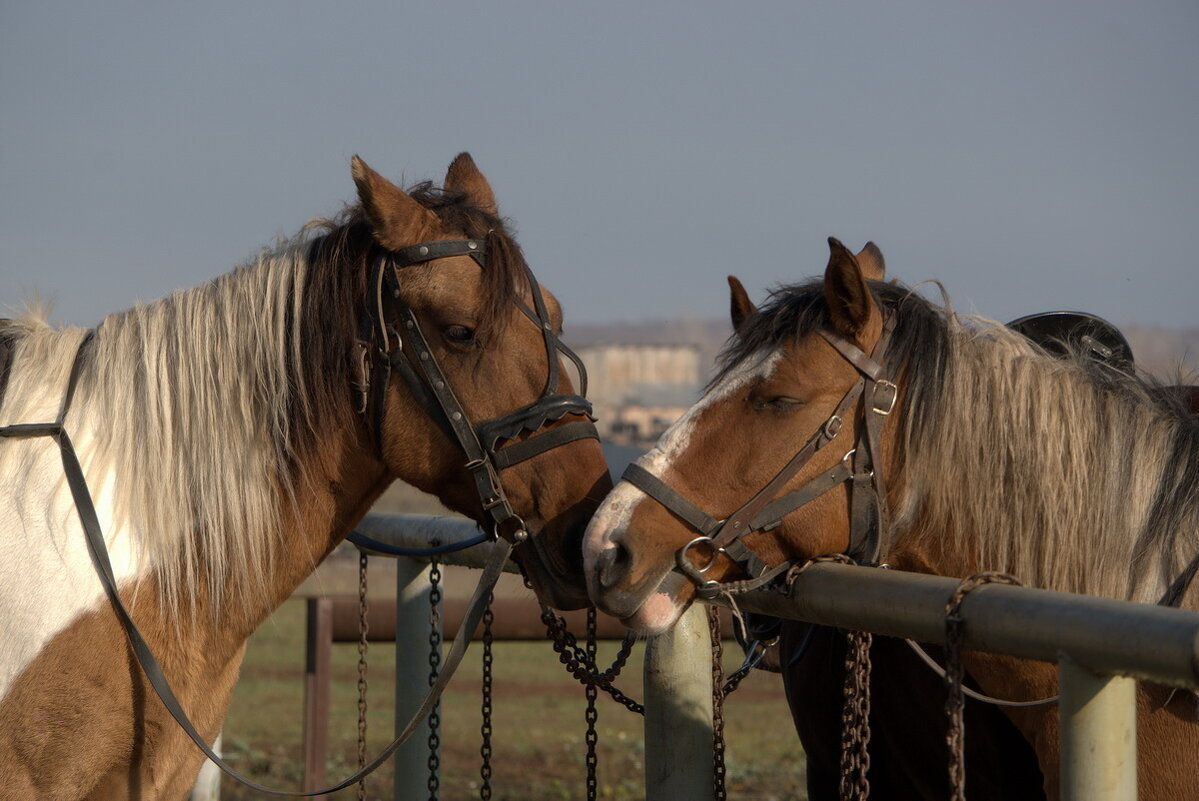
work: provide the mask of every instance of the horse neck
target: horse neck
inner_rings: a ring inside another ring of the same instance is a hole
[[[347,368],[356,306],[362,300],[346,265],[307,258],[312,248],[297,242],[205,285],[106,319],[92,344],[73,416],[84,431],[90,480],[115,479],[114,527],[127,527],[161,592],[164,610],[192,610],[196,619],[208,614],[227,623],[243,618],[249,631],[313,569],[386,486],[388,478],[366,425],[352,411]]]
[[[952,576],[992,569],[1012,573],[1034,586],[1150,602],[1157,600],[1199,547],[1199,436],[1154,404],[1133,382],[1101,383],[1084,367],[1036,355],[1024,341],[1000,331],[986,337],[950,322],[950,355],[931,414],[910,422],[899,436],[903,456],[896,508],[897,563]],[[923,402],[913,397],[905,406],[908,415]]]

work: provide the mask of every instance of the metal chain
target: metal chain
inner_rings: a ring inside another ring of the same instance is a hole
[[[367,730],[367,657],[369,624],[367,616],[368,612],[367,585],[368,555],[364,552],[359,553],[359,621],[357,703],[358,719],[357,765],[360,771],[366,766]],[[357,794],[358,801],[366,801],[366,777],[358,781]]]
[[[727,798],[725,753],[726,747],[724,732],[723,706],[725,695],[723,669],[723,646],[719,610],[714,606],[708,606],[707,610],[712,652],[711,677],[712,684],[713,776],[713,792],[715,801],[723,801]]]
[[[436,560],[431,560],[429,574],[430,590],[430,606],[429,663],[430,669],[428,681],[429,687],[436,683],[440,670],[442,636],[440,606],[442,598],[440,565]],[[428,773],[427,788],[429,793],[428,801],[439,801],[440,778],[439,774],[440,762],[439,756],[440,700],[438,700],[430,711],[428,718],[428,757],[427,761]]]
[[[559,656],[559,660],[573,677],[585,686],[593,686],[609,694],[613,699],[634,713],[644,714],[644,706],[627,696],[612,683],[620,674],[636,641],[636,636],[631,634],[626,635],[611,666],[605,670],[600,671],[593,658],[588,656],[586,650],[578,645],[575,637],[567,628],[564,620],[542,604],[541,621],[546,627],[553,649]]]
[[[596,801],[598,790],[597,770],[598,764],[597,752],[598,736],[596,728],[598,713],[596,705],[598,690],[596,684],[588,683],[585,687],[586,706],[585,719],[587,726],[585,734],[586,754],[586,801]],[[597,655],[597,613],[595,607],[589,607],[587,613],[586,656],[588,663],[594,665]]]
[[[945,619],[946,633],[946,662],[945,673],[948,695],[945,708],[948,718],[947,742],[949,747],[949,780],[951,801],[965,801],[964,714],[963,669],[961,659],[962,619],[960,615],[961,604],[970,592],[987,583],[1001,583],[1019,586],[1021,581],[1011,575],[997,572],[981,572],[969,576],[961,581],[946,605]]]
[[[481,779],[480,794],[481,801],[489,801],[492,795],[491,781],[492,773],[491,759],[492,753],[492,700],[493,678],[493,630],[494,616],[491,604],[494,599],[494,594],[490,594],[482,620],[482,666],[481,743],[480,751],[481,759],[480,775]]]
[[[847,633],[842,731],[840,797],[844,801],[863,801],[869,797],[869,785],[868,774],[870,763],[868,747],[871,736],[869,719],[871,706],[870,691],[871,667],[870,653],[872,634],[868,632],[851,631]]]
[[[750,641],[742,665],[726,678],[721,694],[726,698],[738,689],[742,681],[761,663],[769,649],[777,645],[777,637],[770,642],[754,639]]]
[[[869,718],[871,707],[870,691],[872,634],[868,632],[847,631],[845,666],[844,700],[842,720],[841,763],[839,794],[841,801],[863,801],[869,797],[870,786],[868,776],[870,757],[868,749],[871,733]],[[829,562],[852,565],[857,563],[844,553],[814,558],[790,569],[787,574],[784,586],[788,588],[804,570],[816,563]]]

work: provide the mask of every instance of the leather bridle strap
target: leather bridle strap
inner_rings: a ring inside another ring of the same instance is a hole
[[[770,567],[741,541],[746,534],[776,527],[789,514],[843,483],[850,482],[850,540],[846,551],[862,555],[862,561],[874,564],[881,549],[881,533],[886,524],[885,488],[876,465],[882,465],[879,447],[883,418],[891,413],[897,398],[896,384],[883,378],[882,360],[894,328],[894,314],[887,317],[870,355],[836,333],[821,330],[820,335],[862,375],[842,397],[832,413],[773,478],[725,520],[718,520],[637,463],[631,463],[622,476],[701,534],[676,554],[676,570],[666,576],[657,591],[674,594],[686,579],[694,583],[701,598],[710,598],[733,587],[740,591],[760,586],[784,571],[790,562]],[[838,464],[781,497],[775,497],[819,451],[836,437],[861,397],[863,422],[857,443]],[[721,584],[702,577],[722,553],[750,577],[744,581]],[[695,545],[709,549],[707,566],[701,568],[692,563],[689,552]]]
[[[586,371],[579,357],[556,338],[539,284],[528,267],[524,266],[534,305],[532,310],[518,300],[518,309],[537,325],[544,341],[548,362],[548,376],[540,399],[500,417],[473,426],[445,376],[411,307],[402,300],[400,270],[405,267],[452,256],[468,255],[486,270],[487,241],[463,239],[424,242],[394,251],[378,251],[370,265],[370,287],[354,361],[359,378],[354,384],[361,398],[359,413],[366,413],[373,384],[373,425],[376,441],[382,443],[387,388],[392,368],[398,370],[415,399],[466,456],[466,464],[485,514],[498,535],[519,540],[525,536],[524,525],[508,501],[499,478],[499,471],[581,438],[599,438],[591,419],[591,406],[582,395],[556,395],[560,374],[557,356],[561,352],[578,366],[582,393],[586,392]],[[582,415],[588,419],[545,428],[568,414]],[[369,365],[372,346],[382,357],[373,369]],[[512,440],[514,444],[498,449],[499,440]],[[527,430],[532,436],[517,439]]]
[[[400,304],[399,315],[406,343],[410,344],[417,355],[415,362],[425,379],[423,383],[442,411],[444,420],[467,460],[465,466],[471,476],[484,511],[489,516],[496,531],[507,538],[523,531],[523,522],[513,523],[520,520],[512,509],[504,492],[498,474],[433,354],[414,314],[408,304]]]

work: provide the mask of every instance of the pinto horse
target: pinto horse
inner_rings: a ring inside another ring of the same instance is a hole
[[[0,327],[8,379],[0,410],[0,427],[58,419],[76,446],[122,598],[199,731],[211,741],[222,725],[248,637],[337,544],[395,478],[412,484],[487,527],[527,541],[515,551],[542,600],[567,609],[585,604],[578,546],[584,525],[611,484],[598,442],[586,431],[589,408],[559,364],[561,308],[537,285],[499,215],[491,187],[465,152],[450,165],[442,190],[425,183],[404,192],[354,157],[359,204],[211,283],[106,318],[95,331],[57,330],[31,316]],[[152,693],[93,569],[57,449],[45,436],[0,439],[0,797],[18,799],[177,799],[187,795],[202,757]],[[474,430],[487,458],[467,463],[461,443]],[[452,412],[429,401],[450,396]]]
[[[781,289],[758,311],[733,279],[734,338],[724,353],[722,368],[699,402],[668,431],[602,504],[583,542],[589,593],[600,608],[643,633],[663,632],[697,595],[696,571],[717,582],[830,553],[864,552],[899,569],[961,577],[988,569],[1010,573],[1035,587],[1192,608],[1199,606],[1199,583],[1192,581],[1199,557],[1199,424],[1176,394],[1081,355],[1062,360],[1002,325],[957,315],[886,281],[875,248],[856,255],[832,239],[824,279]],[[1194,695],[1142,683],[1138,700],[1139,787],[1143,799],[1188,798],[1199,785],[1199,722]],[[967,653],[963,663],[987,695],[1024,701],[1056,693],[1054,666],[990,654]],[[1052,706],[1003,710],[1036,755],[1046,797],[1058,797],[1058,710]],[[874,485],[873,541],[856,536],[856,480],[813,485],[814,478],[847,474]],[[730,546],[714,551],[688,547],[700,534]],[[837,472],[844,463],[855,463],[865,446],[872,469]],[[724,526],[739,525],[748,533],[726,539]]]

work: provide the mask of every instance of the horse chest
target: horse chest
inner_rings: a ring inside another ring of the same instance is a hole
[[[54,444],[45,439],[8,444],[0,464],[0,563],[0,608],[5,609],[5,621],[0,630],[0,699],[4,698],[13,682],[53,638],[89,612],[104,605],[103,592],[87,552],[84,537],[65,481]],[[142,572],[128,529],[113,524],[113,480],[111,476],[94,487],[96,506],[108,543],[115,575],[122,585],[136,579]]]

